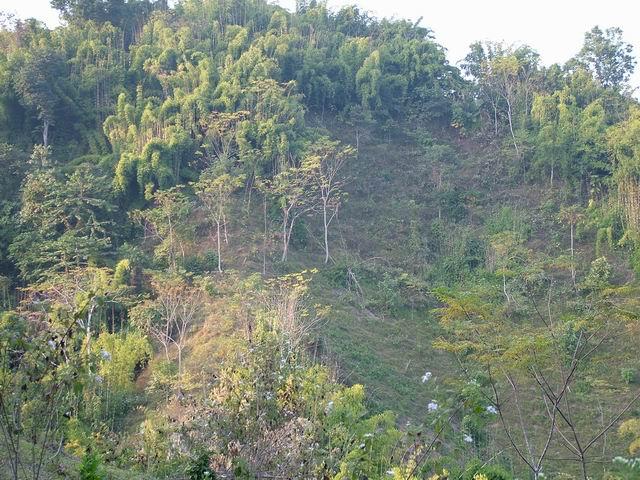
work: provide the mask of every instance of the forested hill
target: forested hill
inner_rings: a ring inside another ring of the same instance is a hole
[[[332,11],[322,2],[300,0],[294,13],[262,0],[182,0],[171,6],[163,0],[51,0],[63,20],[60,27],[2,16],[0,43],[0,479],[392,479],[397,480],[640,479],[640,320],[640,107],[628,82],[637,62],[620,29],[594,27],[585,33],[584,45],[567,64],[547,66],[532,46],[475,42],[459,67],[451,65],[425,22],[375,19],[356,6]]]

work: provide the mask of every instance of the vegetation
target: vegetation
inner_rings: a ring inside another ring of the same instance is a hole
[[[323,1],[298,1],[295,13],[261,0],[104,1],[51,0],[65,22],[53,30],[34,20],[5,19],[0,30],[0,285],[0,477],[13,479],[100,478],[180,479],[257,478],[441,480],[635,479],[640,471],[640,361],[635,347],[640,339],[640,107],[628,83],[636,61],[620,29],[595,27],[586,33],[582,49],[565,65],[544,66],[533,47],[474,42],[460,69],[448,64],[444,49],[421,23],[373,18],[354,6],[331,11]]]

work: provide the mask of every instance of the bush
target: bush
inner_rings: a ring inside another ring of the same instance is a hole
[[[191,461],[185,470],[185,473],[190,480],[214,480],[216,477],[215,473],[211,470],[209,463],[210,463],[210,457],[209,452],[201,452],[201,453]]]
[[[97,453],[93,452],[89,452],[84,455],[79,468],[79,476],[80,480],[105,480],[106,476],[103,471],[101,459]]]
[[[153,365],[149,382],[146,389],[150,392],[160,393],[167,399],[173,390],[178,371],[177,366],[174,362],[168,361],[161,361]]]
[[[202,274],[210,272],[217,271],[218,267],[218,255],[213,251],[206,251],[206,253],[188,256],[184,259],[184,267],[186,270],[195,274]]]
[[[485,224],[485,228],[488,234],[492,235],[508,231],[513,232],[518,235],[520,241],[524,241],[528,240],[531,234],[531,228],[529,219],[522,213],[518,212],[511,207],[505,206],[487,220]]]
[[[621,374],[622,380],[627,384],[629,384],[633,383],[636,377],[636,370],[632,368],[625,368],[621,369]]]

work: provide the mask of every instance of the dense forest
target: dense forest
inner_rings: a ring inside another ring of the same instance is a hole
[[[587,26],[583,46],[567,64],[546,66],[533,46],[477,41],[459,65],[451,65],[427,22],[374,18],[356,6],[331,11],[321,0],[298,0],[295,12],[259,0],[66,0],[51,0],[63,23],[52,30],[35,19],[0,18],[0,479],[272,479],[391,480],[640,479],[640,185],[640,106],[629,83],[637,60],[619,27]]]

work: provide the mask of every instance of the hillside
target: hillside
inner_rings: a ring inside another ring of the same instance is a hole
[[[640,108],[627,84],[636,60],[620,29],[595,27],[585,34],[584,46],[568,64],[544,67],[534,47],[478,41],[458,69],[447,62],[444,49],[420,23],[373,18],[354,6],[331,12],[323,2],[299,2],[295,13],[260,0],[185,0],[169,7],[165,1],[54,1],[64,25],[52,30],[34,20],[6,19],[0,32],[0,374],[0,477],[16,479],[393,479],[397,480],[634,479],[640,475],[639,287],[640,263]]]

